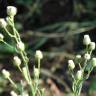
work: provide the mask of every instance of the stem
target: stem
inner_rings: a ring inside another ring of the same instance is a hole
[[[8,78],[8,79],[12,85],[16,88],[18,87],[16,85],[11,78]]]

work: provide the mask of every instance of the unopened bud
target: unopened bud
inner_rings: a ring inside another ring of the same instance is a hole
[[[90,50],[95,50],[95,45],[96,47],[95,42],[90,42],[89,47]]]
[[[18,96],[18,94],[16,92],[12,91],[10,92],[11,96]]]
[[[78,70],[80,71],[77,71],[76,78],[77,80],[81,80],[83,73],[82,75],[82,70]]]
[[[92,58],[91,62],[93,67],[96,67],[96,58]]]
[[[88,60],[91,58],[90,54],[86,53],[84,56],[85,59]]]
[[[20,51],[24,51],[25,50],[25,46],[23,42],[18,42],[17,45],[17,49]]]
[[[85,45],[89,45],[91,41],[90,37],[88,36],[90,35],[84,35],[83,44]]]
[[[19,57],[18,56],[14,56],[13,60],[14,58],[14,63],[16,66],[20,66],[21,65],[21,61]]]
[[[2,73],[6,79],[10,77],[10,75],[9,70],[8,72],[5,68],[4,70],[3,68]]]
[[[24,76],[27,82],[29,83],[28,74],[26,67],[23,67],[22,70]]]
[[[38,78],[40,73],[38,68],[34,68],[34,75],[37,79]]]
[[[4,28],[8,25],[7,24],[4,18],[0,18],[0,27]]]
[[[0,41],[3,41],[4,37],[3,34],[0,33]]]
[[[7,13],[11,18],[11,16],[15,16],[17,12],[17,8],[13,6],[7,6]]]
[[[39,50],[37,50],[35,56],[37,59],[42,59],[43,57],[43,55],[41,51]]]
[[[73,60],[68,60],[68,66],[72,71],[75,67],[75,65],[73,61]]]
[[[81,59],[81,55],[76,55],[76,59]]]

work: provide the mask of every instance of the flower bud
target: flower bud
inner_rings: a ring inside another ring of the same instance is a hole
[[[90,54],[86,53],[84,56],[85,59],[88,60],[91,58]]]
[[[25,46],[23,42],[18,42],[17,45],[17,49],[20,51],[24,51],[25,50]]]
[[[89,47],[90,50],[94,50],[96,45],[95,46],[95,42],[90,42]]]
[[[23,67],[22,70],[24,76],[27,82],[29,83],[28,74],[26,67]]]
[[[81,59],[81,55],[76,55],[76,59]]]
[[[10,92],[11,96],[18,96],[18,94],[16,92],[12,91]]]
[[[10,75],[9,70],[8,72],[5,68],[4,70],[3,68],[2,73],[6,79],[10,77]]]
[[[3,41],[4,37],[3,34],[0,33],[0,41]]]
[[[4,18],[0,18],[0,27],[4,28],[8,25],[7,24]]]
[[[75,67],[75,65],[73,61],[73,60],[68,60],[68,66],[72,71]]]
[[[84,35],[83,44],[85,45],[89,45],[91,41],[89,35]]]
[[[93,67],[96,67],[96,58],[92,58],[91,62]]]
[[[43,57],[43,55],[41,51],[39,50],[37,50],[35,56],[37,59],[42,59]]]
[[[18,56],[14,56],[13,60],[14,58],[14,63],[16,66],[20,66],[21,65],[21,61],[19,57]]]
[[[34,75],[37,79],[38,78],[40,73],[38,68],[34,68]]]
[[[13,6],[7,6],[7,15],[12,16],[12,17],[16,15],[17,11],[17,8]]]
[[[78,70],[80,71],[77,71],[76,78],[77,80],[81,80],[82,78],[82,70]]]

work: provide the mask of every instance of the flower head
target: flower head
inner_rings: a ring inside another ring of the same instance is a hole
[[[93,67],[96,67],[96,58],[92,58],[91,61]]]
[[[3,34],[0,33],[0,41],[3,41],[4,37]]]
[[[14,56],[13,60],[14,58],[14,63],[16,66],[20,66],[21,65],[21,61],[19,57],[18,56]]]
[[[68,60],[68,66],[72,71],[75,67],[75,65],[73,61],[73,60]]]
[[[0,27],[4,28],[8,25],[7,24],[4,18],[0,18]]]
[[[7,6],[7,13],[11,18],[11,16],[15,16],[17,12],[17,8],[13,6]]]
[[[84,56],[85,59],[88,60],[91,58],[90,54],[86,53]]]
[[[2,73],[3,74],[5,78],[9,78],[10,76],[9,70],[8,72],[5,68],[4,70],[3,68]]]
[[[89,45],[91,41],[90,37],[88,36],[90,35],[84,35],[83,44],[85,45]]]
[[[95,42],[90,42],[89,47],[90,50],[95,50],[96,45]]]
[[[17,45],[17,49],[20,51],[24,51],[25,50],[25,46],[23,42],[18,42]]]
[[[79,81],[82,77],[82,70],[78,70],[80,71],[77,71],[76,77]]]
[[[42,59],[43,57],[43,55],[41,51],[39,50],[37,50],[35,56],[37,59]]]

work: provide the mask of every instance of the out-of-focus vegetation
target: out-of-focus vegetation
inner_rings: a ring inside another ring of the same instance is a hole
[[[96,42],[96,0],[8,0],[8,5],[15,5],[18,9],[18,13],[15,20],[16,24],[16,26],[18,29],[20,33],[22,38],[26,45],[26,50],[27,52],[30,57],[30,71],[32,71],[32,67],[34,63],[34,61],[32,58],[35,49],[41,49],[44,53],[45,58],[43,61],[41,75],[43,83],[44,82],[44,86],[49,90],[45,93],[50,95],[48,96],[54,96],[52,95],[58,96],[62,96],[62,94],[66,94],[71,93],[71,82],[70,77],[68,77],[67,63],[67,59],[72,59],[74,58],[74,54],[78,53],[82,53],[83,49],[82,39],[84,34],[89,34],[92,39],[92,41]],[[11,60],[12,56],[15,52],[15,51],[14,47],[10,48],[4,44],[0,44],[0,69],[5,68],[12,70],[17,77],[16,80],[20,79],[22,77],[17,75],[19,73],[18,72],[14,66],[13,67],[8,63],[12,63]],[[84,96],[86,94],[90,96],[96,95],[95,90],[96,92],[95,84],[96,86],[96,78],[95,76],[96,70],[95,68],[90,77],[85,83],[82,91]],[[3,91],[3,87],[5,90],[5,85],[7,81],[5,81],[4,85],[1,85],[0,88],[1,96],[5,96],[1,94],[5,94],[8,90],[8,93],[10,89]],[[12,44],[14,43],[7,37],[6,41]],[[96,51],[94,51],[93,55],[96,55]],[[0,81],[1,83],[3,79],[1,77]],[[55,85],[55,88],[51,87]],[[3,32],[2,29],[1,32]],[[46,81],[45,83],[44,80]],[[7,96],[9,95],[4,95]]]

